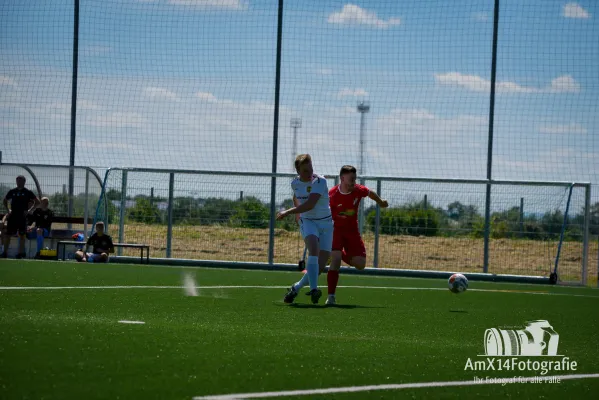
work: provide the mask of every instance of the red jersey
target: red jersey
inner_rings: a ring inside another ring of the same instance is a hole
[[[340,185],[335,186],[329,190],[329,201],[335,228],[339,227],[353,229],[358,229],[358,219],[357,217],[359,205],[362,198],[367,197],[371,190],[365,186],[358,184],[357,183],[351,193],[342,193],[340,189]]]

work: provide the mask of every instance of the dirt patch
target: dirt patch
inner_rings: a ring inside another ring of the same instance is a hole
[[[474,272],[482,272],[484,251],[482,239],[466,238],[395,236],[381,235],[379,242],[379,267],[388,268]],[[178,258],[257,262],[268,262],[268,230],[224,227],[218,226],[173,226],[172,256]],[[547,241],[492,239],[490,245],[489,272],[494,273],[528,275],[547,275],[554,265],[557,248],[557,241]],[[148,243],[151,247],[151,257],[165,257],[167,230],[165,226],[138,225],[127,225],[125,229],[125,241],[133,243]],[[297,263],[302,255],[304,247],[298,232],[291,232],[278,229],[275,233],[275,263]],[[561,252],[560,269],[562,277],[576,280],[580,279],[582,259],[582,242],[564,242]],[[595,279],[597,272],[597,241],[590,243],[589,256],[589,276]],[[370,263],[374,252],[374,234],[366,233],[363,237]],[[110,232],[116,239],[118,236],[118,226],[110,226]],[[123,251],[134,255],[134,251]]]

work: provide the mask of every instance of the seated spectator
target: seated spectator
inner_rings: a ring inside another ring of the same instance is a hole
[[[110,236],[104,233],[104,222],[97,222],[95,226],[95,233],[90,236],[87,241],[87,245],[92,247],[93,249],[91,253],[87,253],[82,250],[77,251],[75,254],[75,259],[80,262],[101,262],[103,263],[108,262],[110,253],[114,252],[114,247],[112,239]]]
[[[38,258],[43,247],[44,238],[50,237],[49,236],[54,215],[53,211],[49,207],[49,200],[46,196],[41,199],[41,205],[30,214],[28,216],[31,223],[28,227],[27,232],[27,238],[31,240],[36,238],[37,242],[36,258]]]

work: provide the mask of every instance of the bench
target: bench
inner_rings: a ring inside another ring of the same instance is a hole
[[[113,243],[114,248],[136,248],[140,249],[140,263],[144,264],[149,264],[149,245],[144,244],[124,243]],[[69,240],[62,240],[57,242],[57,256],[58,260],[66,260],[65,254],[67,245],[73,245],[78,246],[78,249],[83,248],[87,252],[87,246],[86,242],[75,241]],[[62,254],[61,251],[61,246],[62,248]],[[145,259],[144,256],[144,251],[145,253]]]
[[[49,231],[49,236],[44,239],[50,240],[50,248],[54,247],[56,241],[67,240],[71,240],[74,233],[83,232],[85,236],[89,236],[93,227],[94,221],[92,217],[87,219],[88,227],[88,233],[84,232],[85,222],[85,217],[79,217],[53,216],[52,225],[59,224],[80,225],[82,229],[75,229],[53,228]],[[32,253],[31,247],[35,242],[35,240],[30,240],[28,253]],[[3,212],[0,216],[0,220],[4,218],[5,214]],[[16,238],[19,235],[15,235]]]
[[[81,232],[87,237],[90,233],[93,227],[93,218],[88,218],[87,222],[88,224],[88,233],[84,232],[85,218],[83,217],[61,217],[54,216],[52,223],[53,225],[59,223],[65,223],[71,225],[80,225],[83,227],[80,229],[62,229],[52,228],[50,232],[48,237],[51,241],[51,246],[54,246],[54,241],[56,240],[60,241],[61,240],[72,239],[73,234]]]
[[[48,239],[62,239],[71,238],[74,233],[80,232],[84,229],[60,229],[52,228],[49,233]],[[85,226],[85,217],[74,217],[54,216],[52,220],[52,224],[61,224],[78,225]],[[94,221],[92,217],[87,219],[88,226],[88,230],[91,230]],[[0,214],[0,220],[4,218],[5,214]]]

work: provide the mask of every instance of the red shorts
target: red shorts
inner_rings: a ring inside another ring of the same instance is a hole
[[[345,250],[346,254],[350,257],[366,257],[366,251],[364,243],[358,231],[349,230],[339,229],[334,229],[333,237],[332,250],[335,251],[335,250],[340,251]]]

